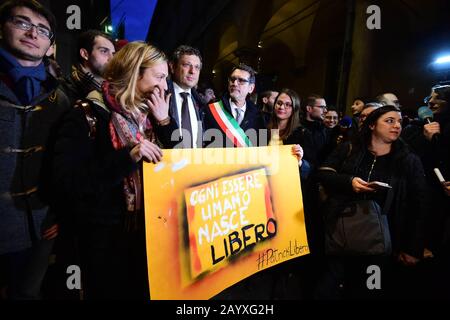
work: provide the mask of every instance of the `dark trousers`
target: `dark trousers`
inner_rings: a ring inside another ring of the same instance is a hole
[[[314,298],[320,300],[362,299],[375,299],[388,298],[391,288],[392,270],[390,260],[388,257],[375,256],[351,257],[328,256],[328,266],[319,281],[314,293]],[[380,280],[381,285],[379,289],[368,286],[368,282],[373,283],[370,279],[376,273],[370,270],[368,266],[375,266],[379,268],[380,272]]]
[[[39,240],[31,247],[27,249],[12,253],[5,254],[0,256],[0,262],[4,275],[4,281],[7,287],[7,298],[14,300],[37,300],[42,298],[41,293],[41,286],[49,264],[49,257],[52,251],[54,240]]]
[[[146,255],[145,248],[145,234],[143,229],[131,232],[125,231],[122,225],[105,226],[101,225],[88,225],[80,235],[81,272],[83,281],[84,296],[86,300],[99,299],[122,299],[145,300],[149,299],[149,292]]]

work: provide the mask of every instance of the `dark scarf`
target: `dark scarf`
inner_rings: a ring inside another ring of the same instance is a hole
[[[31,101],[41,93],[41,82],[45,81],[47,77],[44,64],[42,61],[37,67],[25,67],[21,65],[14,56],[13,56],[4,49],[0,47],[0,70],[8,75],[14,84],[13,90],[19,100],[22,104],[27,105],[31,103]]]
[[[151,138],[151,123],[143,113],[141,118],[137,120],[117,102],[114,96],[109,93],[109,84],[106,80],[101,87],[104,100],[111,112],[111,119],[109,125],[109,129],[113,147],[117,150],[126,147],[133,148],[143,138]],[[127,229],[137,229],[137,213],[142,213],[143,201],[143,189],[141,171],[141,166],[139,169],[133,172],[127,177],[124,178],[123,189],[125,197],[127,210],[129,214],[126,220]],[[144,136],[139,130],[139,125],[140,121],[145,130]]]

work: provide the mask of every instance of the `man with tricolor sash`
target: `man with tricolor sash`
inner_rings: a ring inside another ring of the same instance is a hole
[[[234,67],[228,79],[228,92],[218,101],[210,104],[205,108],[203,122],[205,133],[203,137],[204,143],[207,147],[237,147],[258,146],[259,129],[264,129],[260,120],[256,106],[247,98],[255,88],[255,71],[250,67],[244,64]],[[267,141],[262,138],[261,141]]]

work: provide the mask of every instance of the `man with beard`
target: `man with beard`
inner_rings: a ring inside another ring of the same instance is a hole
[[[260,115],[264,124],[264,127],[267,127],[270,121],[274,107],[274,104],[275,100],[279,93],[278,91],[269,90],[262,92],[260,95],[259,102],[258,106]]]
[[[309,94],[302,105],[303,116],[301,121],[302,131],[300,144],[303,148],[304,152],[304,159],[308,161],[311,165],[311,174],[302,186],[302,190],[305,219],[305,224],[307,231],[309,245],[311,252],[306,268],[310,268],[309,271],[313,280],[316,276],[316,272],[319,272],[320,268],[314,265],[320,266],[323,250],[323,227],[321,213],[319,206],[319,186],[316,177],[316,170],[332,150],[335,145],[329,131],[323,124],[324,116],[327,110],[326,101],[322,96],[315,94]]]
[[[319,95],[311,94],[305,100],[303,106],[303,114],[304,116],[301,122],[303,129],[304,140],[301,144],[304,150],[305,158],[313,167],[317,167],[326,157],[330,151],[330,143],[329,135],[323,123],[324,118],[327,108],[325,99]]]
[[[106,34],[97,30],[87,30],[79,35],[77,47],[77,56],[78,62],[72,66],[72,70],[70,76],[63,78],[61,84],[62,88],[70,101],[70,105],[74,106],[77,101],[85,99],[91,91],[101,91],[101,86],[104,80],[102,75],[107,63],[113,56],[115,49],[112,39]],[[59,284],[63,283],[66,276],[66,269],[68,265],[79,265],[78,249],[74,246],[79,227],[75,219],[71,219],[77,215],[69,214],[70,208],[66,208],[64,214],[60,215],[59,220],[59,225],[61,232],[54,250],[56,254],[57,258],[54,268],[55,282]],[[79,299],[79,292],[76,290],[69,290],[65,285],[56,287],[56,295],[65,299]]]
[[[76,100],[85,98],[89,92],[95,90],[99,91],[103,81],[102,74],[106,65],[115,53],[115,48],[112,40],[109,36],[102,32],[97,30],[88,30],[80,35],[78,39],[78,63],[72,66],[71,76],[65,79],[63,86],[65,92],[73,104]]]
[[[205,108],[204,119],[204,126],[206,130],[204,140],[209,147],[258,146],[258,130],[263,127],[259,118],[257,108],[248,98],[255,88],[255,72],[251,67],[241,63],[239,66],[234,67],[228,79],[228,90],[219,102],[212,104]]]

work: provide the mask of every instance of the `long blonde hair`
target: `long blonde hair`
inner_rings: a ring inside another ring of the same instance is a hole
[[[137,41],[129,43],[119,50],[108,63],[103,76],[110,84],[110,92],[126,111],[130,112],[134,116],[138,113],[148,113],[147,106],[143,102],[144,98],[141,93],[136,90],[137,82],[139,78],[143,73],[145,69],[161,62],[167,62],[166,55],[159,49],[144,42]]]

